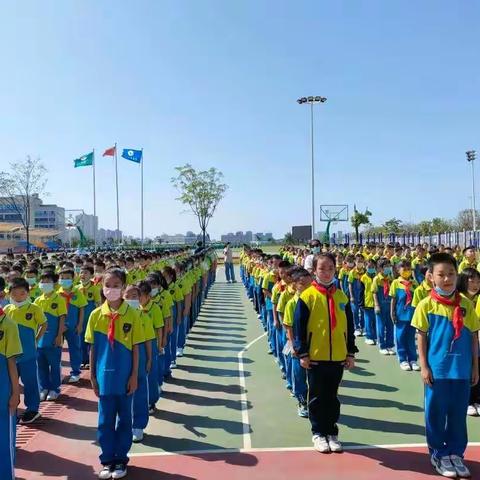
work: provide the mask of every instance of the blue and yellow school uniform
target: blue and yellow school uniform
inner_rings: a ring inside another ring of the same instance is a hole
[[[412,307],[416,308],[420,302],[420,301],[429,296],[432,288],[427,282],[426,280],[423,280],[415,290],[413,294]]]
[[[39,328],[46,323],[46,318],[39,306],[28,302],[27,304],[20,307],[10,304],[5,308],[5,312],[18,326],[23,353],[16,360],[20,377],[24,386],[24,401],[27,411],[38,412],[40,401],[38,379],[36,336]]]
[[[183,312],[184,301],[185,295],[183,291],[183,283],[181,279],[177,279],[175,283],[172,282],[169,286],[169,291],[173,301],[172,312],[172,324],[173,328],[171,333],[169,333],[165,347],[164,364],[163,371],[165,376],[171,376],[171,368],[170,368],[172,361],[176,361],[176,356],[179,336],[183,339],[183,343],[181,347],[183,350],[185,343],[185,334],[180,333],[178,332],[185,329],[184,323]],[[178,316],[180,313],[180,324],[177,323]]]
[[[279,357],[277,337],[277,333],[274,327],[273,309],[273,305],[269,296],[265,295],[265,303],[267,326],[267,330],[268,342],[271,350],[276,358]],[[262,291],[265,290],[271,293],[276,280],[274,273],[270,271],[266,271],[262,279],[261,285]]]
[[[90,366],[96,373],[99,391],[99,413],[97,438],[101,448],[100,462],[104,465],[111,465],[117,463],[128,463],[128,455],[132,442],[132,395],[127,395],[127,387],[129,379],[132,374],[134,348],[145,340],[139,313],[125,302],[121,304],[117,312],[112,311],[106,301],[102,306],[94,310],[90,316],[87,326],[85,341],[93,346],[93,357],[94,365]],[[113,345],[109,343],[108,334],[111,317],[114,313],[120,315],[115,322],[115,328]]]
[[[60,322],[60,317],[67,315],[67,309],[65,299],[57,293],[54,292],[49,294],[43,294],[35,300],[35,305],[38,305],[44,313],[47,320],[47,329],[43,336],[39,339],[37,353],[39,380],[41,390],[60,392],[61,376],[61,347],[55,345],[55,341],[59,333]]]
[[[64,336],[67,342],[69,353],[71,370],[70,375],[80,376],[80,368],[82,361],[81,339],[81,335],[77,333],[77,329],[79,322],[80,311],[88,305],[87,301],[79,286],[75,286],[72,290],[66,290],[60,287],[58,294],[65,298],[67,305],[67,314],[65,322],[65,329]],[[84,315],[84,322],[88,321],[87,320]]]
[[[354,320],[355,329],[360,331],[364,330],[365,323],[364,314],[364,286],[360,279],[364,273],[364,271],[360,271],[355,267],[348,273],[348,283],[352,286],[353,298],[351,303],[351,307]],[[347,297],[349,297],[349,293],[346,293]]]
[[[478,268],[478,264],[476,260],[472,262],[469,262],[469,260],[465,258],[460,263],[458,267],[458,272],[460,273],[467,268],[472,268],[476,269]]]
[[[127,284],[129,285],[133,285],[146,277],[144,275],[142,279],[138,269],[134,268],[134,269],[128,271],[127,274]]]
[[[79,288],[88,303],[84,308],[84,318],[82,332],[80,338],[81,346],[82,364],[89,364],[89,344],[85,342],[85,336],[86,328],[90,315],[94,309],[102,303],[101,292],[102,287],[101,284],[94,285],[91,281],[87,284],[80,283]]]
[[[413,316],[414,309],[412,303],[408,303],[407,290],[407,281],[401,278],[398,278],[392,281],[389,296],[396,299],[396,307],[395,311],[397,319],[395,326],[395,333],[397,348],[397,354],[400,363],[405,362],[417,362],[417,355],[415,341],[415,330],[411,325],[411,320]],[[410,288],[413,302],[413,282]]]
[[[390,310],[391,302],[391,298],[389,295],[391,278],[379,272],[374,278],[372,284],[372,292],[376,295],[380,309],[380,313],[375,313],[377,334],[378,342],[380,350],[391,349],[394,347],[394,329]]]
[[[348,278],[349,276],[350,271],[348,268],[342,267],[339,271],[338,275],[338,279],[340,286],[340,287],[344,293],[348,296],[349,296]]]
[[[425,413],[427,441],[431,455],[437,458],[453,455],[463,456],[468,442],[465,412],[468,406],[470,393],[470,384],[472,373],[472,340],[480,328],[480,322],[471,301],[462,296],[460,302],[463,315],[463,326],[459,338],[454,341],[454,330],[452,321],[454,308],[439,303],[429,296],[418,302],[412,322],[412,326],[418,330],[427,334],[428,341],[427,352],[427,360],[433,376],[433,384],[425,387]]]
[[[365,272],[360,278],[360,282],[363,284],[364,304],[365,335],[367,339],[377,342],[376,321],[374,309],[373,286],[373,281],[375,274],[372,275]]]
[[[15,322],[10,319],[5,313],[0,313],[0,460],[0,478],[3,480],[15,480],[14,466],[15,460],[16,419],[16,415],[10,414],[9,403],[11,395],[11,381],[8,368],[8,359],[22,355],[22,350],[18,328]]]
[[[42,295],[43,292],[41,290],[37,285],[35,285],[30,288],[29,295],[31,301],[33,304],[36,299],[37,298]]]
[[[419,285],[424,281],[425,277],[425,275],[421,273],[421,268],[425,266],[427,261],[426,258],[423,258],[415,257],[411,263],[412,268],[413,276],[415,280]]]

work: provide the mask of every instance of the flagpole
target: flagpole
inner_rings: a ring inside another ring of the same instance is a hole
[[[118,172],[117,151],[117,144],[116,142],[114,147],[115,161],[115,172],[116,194],[116,205],[117,227],[117,231],[116,238],[119,243],[121,239],[119,231],[120,233],[119,206],[119,195],[118,176]]]
[[[93,204],[94,216],[94,220],[98,220],[96,218],[96,191],[95,170],[95,158],[94,149],[92,149],[93,159],[92,163],[93,169]],[[94,247],[96,251],[97,245],[97,232],[98,222],[96,227],[94,224]]]
[[[141,150],[142,153],[141,158],[141,244],[143,250],[144,242],[144,179],[143,164],[144,160],[143,153],[143,147]]]

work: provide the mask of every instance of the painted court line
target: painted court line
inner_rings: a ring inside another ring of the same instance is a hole
[[[172,452],[167,452],[135,453],[128,456],[132,458],[137,457],[162,456],[187,455],[225,454],[242,453],[258,453],[293,452],[314,451],[313,447],[285,447],[281,448],[263,448],[223,449],[191,450]],[[344,446],[344,451],[359,450],[382,449],[398,449],[421,448],[427,448],[427,443],[411,443],[409,444],[392,444],[370,445],[360,445]],[[467,445],[470,447],[480,447],[480,442],[472,442]]]
[[[243,434],[243,449],[251,449],[251,439],[249,418],[248,409],[248,401],[246,391],[246,384],[244,370],[244,366],[243,357],[245,352],[252,346],[261,339],[267,335],[267,332],[265,332],[246,345],[243,350],[239,352],[237,356],[238,358],[239,382],[241,391],[240,398],[242,414]]]

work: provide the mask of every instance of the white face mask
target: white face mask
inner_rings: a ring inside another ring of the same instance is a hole
[[[14,300],[11,297],[10,302],[10,303],[14,305],[19,308],[31,302],[27,299],[23,301],[18,302]]]
[[[138,309],[140,306],[140,301],[136,299],[126,299],[125,302],[131,307],[135,309]]]
[[[157,288],[152,288],[151,292],[151,296],[154,297],[159,293],[159,289]]]
[[[54,289],[54,284],[52,283],[46,283],[40,282],[39,285],[40,290],[44,293],[51,293]]]

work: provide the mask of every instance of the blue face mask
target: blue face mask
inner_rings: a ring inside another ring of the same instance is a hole
[[[370,275],[374,275],[376,273],[376,269],[374,268],[367,268],[367,273]]]
[[[451,296],[455,291],[455,289],[454,289],[450,291],[446,291],[442,289],[439,287],[435,287],[435,292],[442,296],[447,297]]]
[[[392,267],[385,267],[384,270],[384,274],[388,276],[388,275],[392,275]]]
[[[320,252],[320,247],[313,247],[312,249],[312,253],[315,254],[319,254]]]
[[[59,285],[64,288],[71,288],[73,284],[73,280],[71,279],[60,279],[59,281]]]

